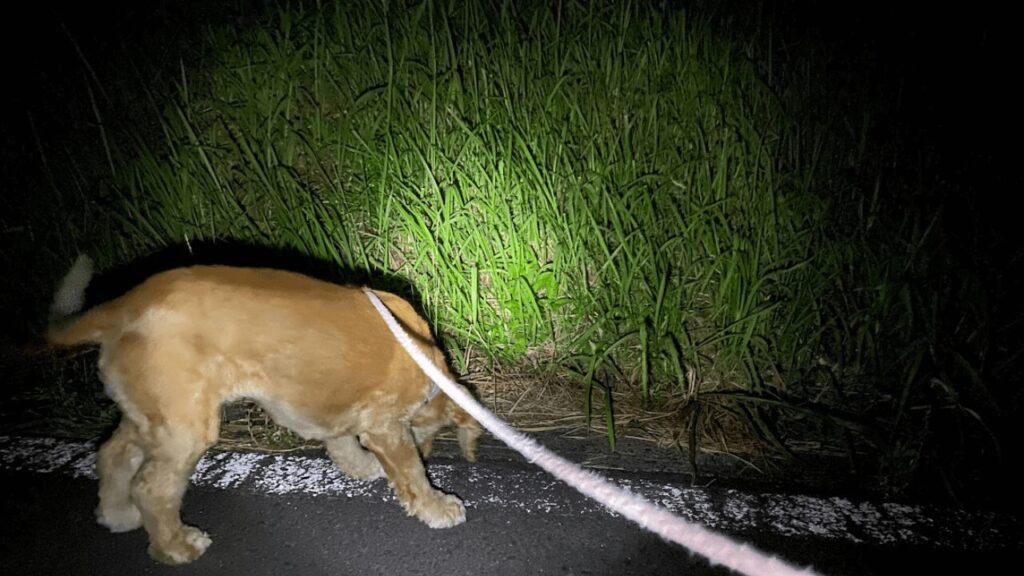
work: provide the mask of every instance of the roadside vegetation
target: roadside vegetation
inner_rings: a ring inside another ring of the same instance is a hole
[[[107,268],[171,247],[200,251],[213,244],[255,245],[290,251],[334,266],[352,279],[410,284],[458,369],[493,392],[493,374],[569,387],[578,416],[602,430],[613,448],[618,433],[640,434],[689,449],[772,454],[828,453],[845,456],[852,472],[875,476],[885,492],[898,495],[914,483],[939,484],[955,495],[1000,467],[1001,434],[1009,409],[1001,384],[1015,374],[1013,354],[996,348],[1011,320],[993,321],[998,299],[985,277],[953,254],[932,158],[913,156],[885,126],[891,112],[828,73],[826,44],[799,57],[766,15],[726,18],[722,8],[700,4],[690,10],[643,2],[376,2],[267,4],[256,12],[241,10],[189,30],[190,43],[170,64],[153,50],[119,54],[118,66],[100,64],[84,49],[75,54],[74,101],[62,110],[71,137],[46,128],[47,119],[31,115],[29,151],[36,185],[3,220],[10,241],[0,252],[7,273],[26,279],[1,295],[24,334],[38,329],[52,284],[78,251],[88,252]],[[59,377],[50,391],[72,420],[85,400]],[[251,432],[256,445],[287,446],[293,437]],[[100,404],[93,410],[100,423],[114,415]]]

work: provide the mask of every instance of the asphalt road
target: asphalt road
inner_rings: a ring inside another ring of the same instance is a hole
[[[91,476],[92,446],[0,437],[0,519],[0,574],[115,574],[236,575],[281,574],[323,575],[402,574],[418,575],[523,574],[728,574],[615,516],[520,461],[470,463],[441,459],[429,465],[434,482],[467,500],[468,522],[452,529],[434,530],[404,515],[382,480],[364,484],[345,479],[319,454],[292,456],[216,454],[201,463],[185,501],[183,518],[209,532],[214,543],[199,561],[184,567],[165,567],[148,559],[143,531],[112,535],[93,521],[96,483]],[[799,565],[811,565],[822,574],[905,574],[969,570],[974,573],[998,573],[1022,552],[1020,524],[1009,515],[878,505],[791,495],[741,493],[727,488],[698,490],[657,477],[653,480],[619,472],[615,479],[682,513],[691,508],[691,516]],[[738,502],[749,506],[737,512]]]

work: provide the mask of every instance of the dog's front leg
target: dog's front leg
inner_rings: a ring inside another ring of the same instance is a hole
[[[393,422],[379,429],[364,433],[360,437],[364,446],[376,455],[384,470],[394,491],[408,513],[415,516],[432,528],[444,528],[457,525],[465,521],[465,510],[460,500],[453,495],[446,494],[432,487],[427,479],[424,467],[411,432],[405,423]]]
[[[373,453],[364,449],[354,435],[345,435],[326,440],[325,445],[330,457],[337,467],[347,475],[353,478],[367,480],[372,480],[385,475],[382,467]]]

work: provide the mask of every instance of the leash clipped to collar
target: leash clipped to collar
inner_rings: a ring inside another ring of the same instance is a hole
[[[430,403],[441,391],[441,389],[436,382],[432,382],[432,386],[425,399],[424,404]]]
[[[448,396],[494,435],[535,464],[580,492],[636,523],[640,526],[705,557],[714,565],[720,565],[749,576],[813,576],[814,570],[794,567],[783,560],[766,554],[747,544],[737,542],[724,535],[687,520],[667,510],[552,452],[531,438],[516,430],[490,412],[467,392],[435,366],[404,331],[387,308],[370,289],[364,292],[401,345],[425,373]]]

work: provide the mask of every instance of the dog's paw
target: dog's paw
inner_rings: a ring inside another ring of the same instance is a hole
[[[417,511],[416,516],[431,528],[449,528],[465,522],[466,518],[465,508],[461,500],[454,495],[439,493],[438,497],[427,502]]]
[[[373,480],[386,476],[383,468],[377,457],[371,452],[360,447],[354,439],[342,437],[328,442],[328,454],[337,467],[349,477],[360,480]]]
[[[194,527],[184,526],[181,531],[174,535],[169,542],[159,546],[151,541],[148,552],[152,558],[165,564],[178,565],[192,562],[201,556],[212,542],[206,533]]]
[[[358,480],[371,481],[385,476],[385,471],[377,459],[373,456],[372,461],[367,461],[358,466],[349,466],[343,470],[350,477]]]
[[[100,506],[95,510],[97,521],[99,524],[107,528],[113,533],[121,533],[134,530],[142,526],[142,520],[140,511],[135,505],[131,504],[123,507],[115,508]]]
[[[385,477],[386,475],[383,467],[379,466],[372,471],[364,475],[356,476],[356,478],[361,480],[370,481]]]

